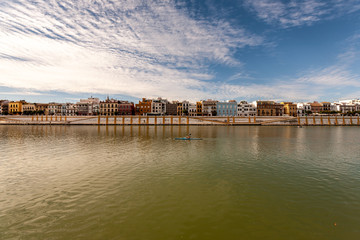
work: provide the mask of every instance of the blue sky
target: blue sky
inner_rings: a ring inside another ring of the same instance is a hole
[[[66,1],[46,0],[1,0],[0,5],[0,99],[24,99],[37,102],[74,102],[81,98],[93,96],[103,98],[107,96],[134,101],[143,97],[162,97],[172,100],[197,100],[210,98],[220,100],[263,100],[268,99],[280,101],[330,101],[360,97],[360,0],[225,0],[221,1],[209,0],[146,1],[142,0],[70,0]]]

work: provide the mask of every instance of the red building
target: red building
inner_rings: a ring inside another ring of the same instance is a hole
[[[134,115],[134,103],[126,101],[119,101],[118,108],[118,114],[121,115]]]

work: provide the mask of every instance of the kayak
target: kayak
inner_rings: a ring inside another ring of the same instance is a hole
[[[175,138],[175,140],[202,140],[202,138],[189,138],[184,137],[180,138]]]

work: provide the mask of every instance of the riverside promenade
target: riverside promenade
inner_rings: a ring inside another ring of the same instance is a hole
[[[269,125],[292,126],[297,126],[301,125],[308,126],[360,126],[360,120],[358,116],[322,116],[292,117],[285,116],[277,117],[266,117],[262,116],[250,117],[216,117],[200,116],[196,117],[180,116],[141,116],[137,115],[133,116],[56,116],[44,115],[26,116],[9,115],[5,116],[0,116],[0,124],[3,125],[228,125],[232,126],[249,125],[258,125],[265,126]]]

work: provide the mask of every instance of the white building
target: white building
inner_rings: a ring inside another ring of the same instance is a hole
[[[61,109],[62,105],[58,103],[50,102],[52,103],[49,103],[48,107],[48,111],[49,115],[60,115],[61,113]]]
[[[297,103],[297,108],[300,109],[304,109],[302,110],[306,112],[304,113],[309,112],[311,111],[311,104],[306,102],[307,103]]]
[[[80,102],[77,103],[77,110],[79,115],[96,115],[100,113],[100,100],[99,98],[95,98],[91,97],[87,99],[80,99]]]
[[[346,113],[351,112],[360,111],[360,100],[358,99],[354,99],[350,100],[342,100],[337,103],[341,106],[340,107],[339,111],[343,112],[341,113]]]
[[[151,106],[151,114],[154,115],[165,115],[166,111],[166,105],[169,103],[168,100],[160,98],[157,99],[153,100],[152,99]]]
[[[75,116],[77,111],[76,104],[70,103],[66,103],[65,106],[65,114],[68,116]]]
[[[196,104],[192,103],[189,103],[188,108],[188,115],[191,116],[197,116],[197,113]]]
[[[343,113],[347,113],[356,111],[356,105],[354,104],[341,104],[340,107],[340,111]]]
[[[331,103],[330,110],[330,111],[334,111],[339,112],[341,111],[340,106],[342,104],[335,102],[333,103]]]
[[[257,115],[257,111],[256,106],[251,103],[246,102],[248,101],[240,101],[237,105],[237,116],[242,117],[255,116]]]

